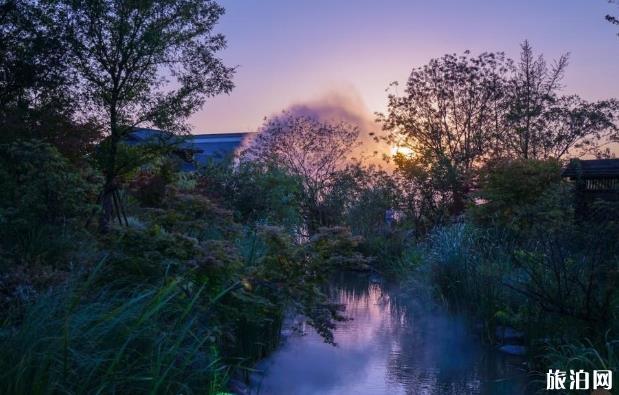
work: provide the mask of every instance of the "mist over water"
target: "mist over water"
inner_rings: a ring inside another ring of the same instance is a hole
[[[301,332],[290,335],[279,350],[256,367],[263,372],[253,376],[253,394],[293,394],[302,395],[325,394],[522,394],[526,393],[527,379],[520,360],[508,357],[484,346],[461,319],[436,308],[431,308],[421,301],[409,301],[405,304],[397,303],[388,287],[359,278],[336,284],[331,292],[335,301],[346,306],[344,315],[352,319],[338,324],[335,334],[336,347],[324,343],[309,325],[301,324]]]

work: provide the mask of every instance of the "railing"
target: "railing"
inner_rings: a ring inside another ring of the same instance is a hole
[[[619,191],[619,178],[610,178],[606,179],[588,179],[584,180],[585,182],[585,190],[590,191]]]

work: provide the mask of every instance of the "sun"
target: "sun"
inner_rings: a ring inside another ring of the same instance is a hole
[[[402,146],[395,146],[391,147],[391,156],[395,156],[399,154],[404,156],[406,157],[410,157],[414,156],[414,152],[410,147]]]

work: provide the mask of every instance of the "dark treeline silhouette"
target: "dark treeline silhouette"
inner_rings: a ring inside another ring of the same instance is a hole
[[[478,171],[485,165],[501,159],[563,159],[569,156],[589,154],[600,156],[609,155],[601,148],[609,139],[617,138],[616,122],[619,106],[616,100],[588,102],[575,95],[560,95],[561,81],[568,63],[568,55],[562,56],[550,67],[542,56],[536,56],[530,44],[526,41],[522,44],[520,60],[516,62],[499,53],[487,53],[474,57],[467,53],[461,56],[449,55],[433,60],[427,65],[413,70],[402,95],[390,94],[388,111],[378,117],[389,134],[388,140],[410,148],[414,154],[410,157],[403,155],[396,157],[396,165],[422,186],[418,200],[425,210],[439,212],[444,209],[452,215],[461,214],[476,182]]]
[[[215,29],[224,9],[214,1],[182,0],[148,1],[102,0],[5,0],[0,2],[0,350],[0,393],[218,393],[232,388],[240,393],[254,363],[278,347],[283,322],[291,314],[302,314],[327,343],[334,343],[333,330],[341,316],[329,299],[326,285],[333,274],[351,270],[381,275],[417,290],[403,295],[426,293],[477,321],[486,341],[505,347],[496,329],[510,328],[522,333],[518,346],[528,351],[530,370],[616,368],[618,230],[613,201],[591,201],[587,216],[577,215],[576,183],[562,178],[561,169],[573,156],[611,157],[607,143],[617,139],[618,102],[613,99],[592,102],[562,92],[562,79],[568,68],[567,54],[549,64],[526,40],[516,61],[500,53],[445,55],[413,69],[402,93],[389,93],[387,110],[376,119],[384,134],[375,138],[399,148],[386,167],[352,158],[360,142],[360,125],[314,117],[309,109],[298,108],[268,117],[253,140],[225,160],[214,158],[183,172],[178,157],[191,158],[195,151],[178,143],[189,130],[187,118],[214,96],[232,91],[235,70],[218,57],[227,42]],[[159,128],[147,132],[168,138],[165,144],[128,144],[127,136],[138,127]]]

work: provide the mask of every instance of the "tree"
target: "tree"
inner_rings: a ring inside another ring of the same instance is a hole
[[[562,56],[550,68],[542,56],[536,57],[527,40],[522,45],[521,57],[517,64],[500,53],[485,53],[477,57],[446,55],[412,71],[403,95],[390,94],[387,114],[379,114],[378,119],[389,133],[386,140],[411,149],[412,155],[396,155],[395,162],[401,175],[409,181],[411,187],[406,189],[415,206],[422,207],[436,220],[462,213],[473,189],[477,187],[479,169],[490,160],[505,159],[561,159],[568,155],[592,154],[602,156],[609,153],[602,150],[603,145],[615,135],[619,104],[613,99],[589,103],[576,95],[560,95],[561,82],[568,60],[567,54]]]
[[[351,163],[337,173],[334,180],[333,187],[325,199],[325,205],[330,211],[330,218],[349,227],[354,234],[362,236],[366,242],[372,238],[384,236],[385,232],[391,228],[387,214],[388,210],[400,209],[401,197],[401,192],[394,177],[386,171],[374,165],[364,165],[360,163]]]
[[[306,116],[297,116],[284,112],[284,113],[266,120],[261,131],[246,150],[241,154],[244,159],[253,159],[267,163],[271,162],[276,163],[300,178],[303,186],[304,200],[303,207],[306,223],[311,233],[328,222],[322,205],[326,194],[332,186],[334,174],[343,166],[347,157],[355,146],[359,133],[359,129],[346,123],[333,123],[325,122]]]
[[[424,175],[437,172],[448,176],[441,179],[432,176],[434,192],[448,196],[448,204],[451,214],[460,214],[464,208],[466,196],[474,176],[474,171],[493,148],[501,128],[499,121],[504,78],[509,66],[502,53],[484,53],[476,57],[470,57],[468,51],[462,56],[446,55],[412,71],[403,96],[390,93],[387,114],[380,114],[378,119],[389,134],[388,138],[391,142],[398,141],[412,150],[412,156],[400,155],[397,165],[401,168],[411,165],[418,170],[412,172]]]
[[[14,141],[19,138],[26,139],[34,138],[44,140],[54,145],[64,154],[71,157],[81,155],[90,148],[98,136],[98,130],[94,124],[78,119],[73,92],[74,77],[64,60],[66,52],[56,28],[48,15],[32,1],[22,0],[10,0],[0,2],[0,131],[0,140],[6,143]]]
[[[501,157],[513,157],[525,159],[559,159],[569,154],[583,154],[588,153],[599,154],[600,143],[616,129],[614,123],[616,117],[617,103],[613,100],[594,102],[587,102],[576,95],[560,96],[561,82],[568,64],[568,54],[563,54],[550,68],[542,55],[536,57],[529,42],[525,41],[521,46],[520,61],[511,68],[510,75],[505,85],[505,132],[501,139],[504,143],[503,151],[499,153]]]
[[[245,224],[277,224],[291,231],[301,223],[300,204],[302,187],[299,178],[290,174],[285,168],[280,168],[274,162],[266,165],[252,161],[243,161],[236,166],[232,163],[220,162],[210,162],[201,171],[199,179],[199,185],[204,185],[203,191],[207,196],[225,207],[234,211],[236,219]]]
[[[152,126],[175,132],[187,131],[186,120],[191,113],[203,106],[207,98],[230,91],[233,87],[231,80],[234,69],[226,66],[215,54],[227,46],[223,36],[212,32],[224,9],[212,0],[125,1],[121,0],[50,0],[45,3],[45,10],[61,28],[68,55],[67,61],[78,79],[77,92],[84,113],[93,115],[106,129],[106,142],[101,147],[106,157],[103,169],[105,180],[101,201],[103,209],[100,224],[102,230],[107,229],[112,210],[112,195],[117,188],[119,172],[117,161],[119,146],[124,136],[137,126]]]
[[[484,203],[471,207],[468,212],[476,222],[487,225],[491,224],[498,225],[502,228],[520,235],[527,235],[531,227],[544,223],[549,230],[553,220],[561,225],[565,217],[572,217],[573,213],[570,209],[565,207],[564,200],[571,200],[572,196],[569,188],[561,183],[561,163],[554,159],[545,160],[525,159],[503,159],[488,163],[481,172],[478,195]]]

